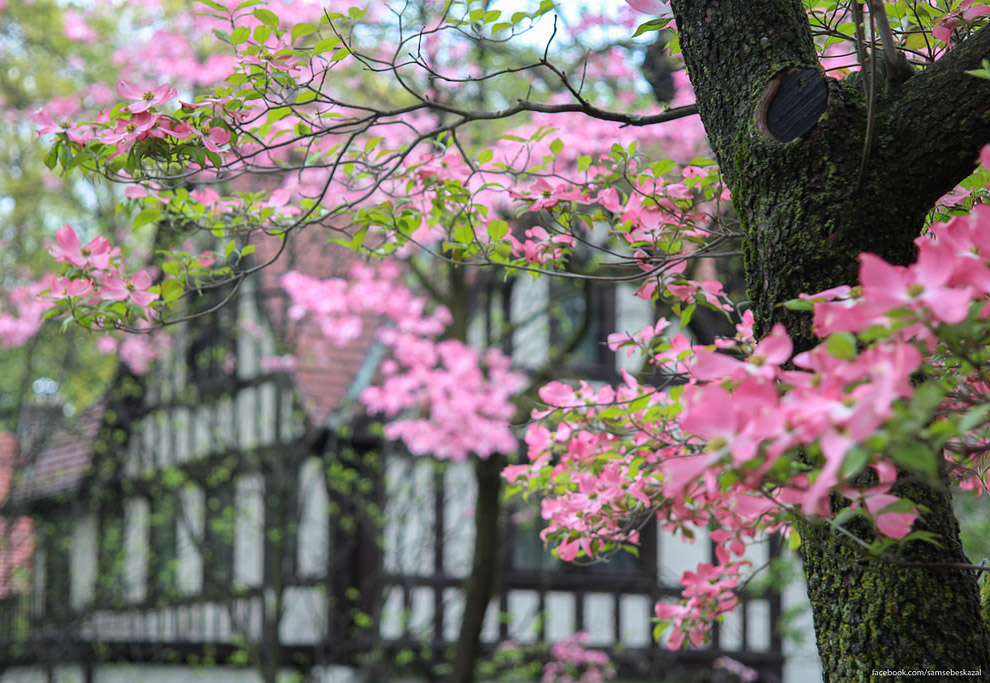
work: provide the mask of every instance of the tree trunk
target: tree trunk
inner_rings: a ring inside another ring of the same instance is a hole
[[[744,246],[748,291],[760,335],[777,322],[783,322],[800,350],[814,343],[808,316],[783,310],[779,304],[799,294],[857,282],[859,252],[873,252],[894,263],[907,264],[915,258],[914,242],[933,203],[973,169],[980,146],[990,139],[990,83],[967,75],[990,50],[990,31],[982,30],[932,66],[900,82],[880,82],[871,107],[856,76],[839,83],[822,75],[801,0],[672,0],[682,46],[703,121],[745,232]],[[990,669],[987,633],[982,621],[975,577],[966,571],[910,568],[870,558],[833,532],[803,524],[802,544],[820,654],[826,681],[870,681],[872,669]],[[948,494],[942,488],[901,482],[899,492],[931,510],[918,525],[941,535],[942,547],[916,542],[905,545],[901,556],[908,562],[965,562]],[[786,108],[782,125],[776,94],[783,94],[797,76],[822,98],[805,97],[813,116],[806,127]],[[861,169],[871,108],[874,120],[865,169]]]
[[[494,455],[486,460],[475,459],[476,478],[478,485],[475,513],[475,541],[472,570],[465,587],[464,611],[453,664],[454,669],[451,679],[452,683],[473,683],[475,664],[480,650],[480,635],[486,610],[494,593],[497,575],[498,559],[498,523],[502,468],[504,464],[502,456]]]

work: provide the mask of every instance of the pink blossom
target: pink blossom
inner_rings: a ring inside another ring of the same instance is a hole
[[[125,280],[116,269],[111,269],[103,273],[100,283],[100,295],[107,299],[117,301],[131,302],[139,306],[147,306],[160,296],[156,293],[147,291],[153,284],[151,276],[144,270],[139,271],[130,278]]]
[[[80,126],[64,119],[56,122],[51,112],[45,108],[41,108],[32,113],[31,118],[39,127],[35,130],[35,136],[64,133],[74,143],[85,144],[94,138],[91,126]]]
[[[74,230],[68,223],[56,232],[56,244],[49,249],[49,253],[59,262],[68,263],[79,268],[92,268],[103,271],[109,267],[111,259],[116,258],[120,253],[120,249],[116,247],[111,248],[110,242],[102,235],[95,238],[83,248]]]
[[[637,12],[653,16],[670,16],[669,4],[663,0],[625,0],[630,7]]]
[[[231,132],[225,128],[217,126],[212,126],[207,135],[203,136],[203,142],[207,149],[218,154],[222,154],[223,152],[219,145],[225,145],[229,143],[231,139]]]
[[[177,97],[177,91],[169,84],[162,84],[153,89],[142,89],[128,81],[122,79],[117,82],[117,92],[122,98],[132,100],[132,104],[123,109],[134,114],[146,112],[153,107],[159,106]]]

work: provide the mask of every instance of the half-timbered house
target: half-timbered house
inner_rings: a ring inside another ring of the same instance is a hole
[[[54,433],[28,459],[5,509],[35,517],[37,534],[31,590],[0,598],[0,680],[73,681],[271,680],[294,673],[319,681],[440,680],[463,613],[463,583],[471,568],[474,527],[471,518],[477,487],[472,464],[409,457],[398,444],[385,443],[354,401],[363,387],[374,380],[382,354],[370,322],[360,338],[343,348],[325,346],[311,328],[290,318],[276,277],[290,267],[320,277],[343,274],[348,258],[313,241],[244,282],[229,305],[180,329],[167,356],[140,378],[122,370],[102,402]],[[482,640],[489,652],[507,640],[534,651],[582,629],[595,647],[609,648],[623,676],[705,681],[716,657],[725,655],[760,672],[760,681],[782,680],[782,641],[775,628],[782,606],[778,594],[745,595],[740,609],[715,630],[710,647],[672,653],[653,641],[652,605],[659,599],[677,599],[679,573],[712,556],[706,538],[687,544],[647,527],[639,556],[619,555],[610,563],[582,567],[562,564],[541,546],[538,510],[522,506],[507,510],[494,545],[499,568],[496,594],[483,618]],[[554,284],[524,278],[513,288],[481,293],[520,323],[507,345],[520,367],[538,367],[560,330],[560,313],[591,316],[590,334],[641,328],[653,313],[624,290],[606,289],[589,298],[553,291]],[[578,348],[570,373],[609,379],[619,361],[592,336]],[[751,548],[757,566],[772,552],[768,541]],[[269,361],[285,353],[298,359],[294,368]]]

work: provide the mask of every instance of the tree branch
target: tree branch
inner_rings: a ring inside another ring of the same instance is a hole
[[[990,82],[965,73],[978,68],[990,52],[990,26],[983,28],[934,63],[905,82],[897,89],[894,100],[880,124],[877,140],[885,140],[883,164],[895,163],[903,172],[902,187],[911,188],[910,196],[926,209],[974,170],[980,147],[990,141]]]

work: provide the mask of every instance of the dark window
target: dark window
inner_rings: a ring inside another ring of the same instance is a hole
[[[514,515],[516,522],[512,529],[511,568],[515,570],[530,571],[560,571],[568,573],[582,572],[601,573],[638,573],[654,571],[653,563],[648,559],[655,555],[655,545],[653,541],[655,526],[651,520],[640,534],[641,542],[638,552],[617,548],[609,555],[607,560],[600,559],[590,562],[585,558],[572,563],[562,561],[555,557],[553,550],[555,543],[547,547],[540,535],[546,523],[540,517],[538,508],[525,508]]]
[[[71,528],[68,518],[58,517],[45,524],[43,532],[43,543],[45,562],[44,589],[45,603],[45,614],[51,616],[63,616],[68,612],[70,593],[70,574]]]
[[[567,351],[560,374],[564,375],[611,382],[616,376],[614,354],[607,348],[607,338],[615,329],[615,319],[614,288],[589,281],[565,278],[555,278],[550,280],[550,342],[557,349]]]
[[[544,524],[540,518],[538,508],[528,507],[515,513],[514,518],[516,522],[512,529],[511,568],[521,570],[551,570],[560,568],[561,563],[553,554],[551,548],[545,546],[544,541],[539,537]]]
[[[124,517],[121,502],[117,501],[104,506],[100,512],[97,567],[97,601],[104,605],[118,606],[123,603],[125,594],[124,585]]]
[[[236,349],[234,341],[234,330],[236,319],[236,305],[229,301],[218,309],[195,318],[189,322],[189,342],[186,359],[190,374],[190,382],[201,388],[208,388],[214,385],[223,385],[223,380],[233,374],[235,369]],[[228,287],[204,291],[202,296],[196,299],[198,311],[208,311],[221,304],[229,293]]]
[[[294,576],[298,533],[299,512],[297,508],[297,487],[293,485],[285,486],[280,490],[274,486],[275,482],[270,482],[274,485],[266,494],[267,502],[265,514],[265,584],[276,585],[284,583]],[[279,568],[281,570],[278,576],[275,570]]]
[[[228,593],[233,580],[234,538],[236,524],[235,489],[233,480],[207,490],[203,545],[204,594]]]
[[[151,501],[151,511],[149,535],[149,567],[148,571],[149,593],[153,598],[164,598],[174,594],[175,588],[177,561],[177,501],[174,493],[163,493]]]

